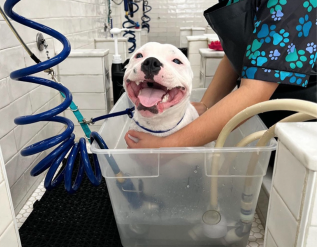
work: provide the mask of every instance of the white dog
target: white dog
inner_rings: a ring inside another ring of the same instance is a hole
[[[189,98],[192,88],[193,73],[189,61],[183,53],[173,45],[150,42],[143,46],[134,53],[127,67],[124,77],[124,87],[130,99],[135,106],[135,112],[130,129],[150,133],[157,136],[166,136],[175,132],[184,127],[198,117],[198,113],[190,102]]]

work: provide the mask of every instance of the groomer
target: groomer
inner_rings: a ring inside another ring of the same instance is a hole
[[[212,28],[218,35],[222,44],[225,54],[218,68],[212,81],[200,103],[193,103],[199,113],[200,117],[181,130],[167,137],[156,137],[149,134],[131,131],[126,134],[125,138],[129,148],[145,148],[201,146],[215,140],[226,123],[239,112],[250,106],[270,99],[283,98],[291,98],[307,100],[317,102],[316,64],[317,56],[317,0],[223,0],[204,12],[204,16]],[[274,124],[291,113],[282,112],[271,113],[259,115],[268,127]],[[128,134],[141,140],[135,144],[128,136]],[[239,89],[232,91],[238,81],[240,77]]]

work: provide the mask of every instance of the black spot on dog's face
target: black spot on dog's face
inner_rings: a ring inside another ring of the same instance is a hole
[[[141,104],[139,104],[137,108],[137,110],[142,111],[140,110],[145,110],[149,111],[154,114],[158,114],[158,111],[157,106],[147,107],[146,107]]]

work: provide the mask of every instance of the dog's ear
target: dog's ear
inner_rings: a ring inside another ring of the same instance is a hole
[[[130,61],[130,59],[128,59],[122,64],[123,66],[124,69],[128,64]]]

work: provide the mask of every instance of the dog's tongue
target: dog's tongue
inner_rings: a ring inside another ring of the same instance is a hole
[[[166,93],[165,92],[164,90],[149,88],[143,88],[138,96],[140,103],[146,107],[150,107],[155,105],[162,100],[162,96]]]

